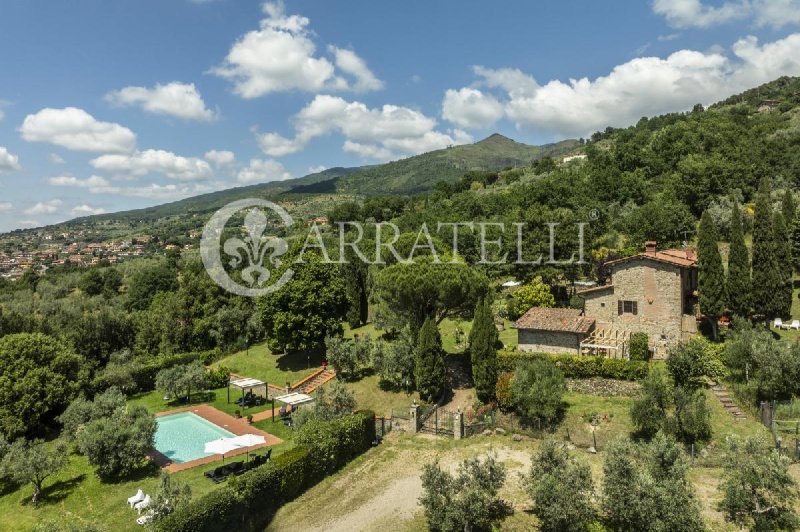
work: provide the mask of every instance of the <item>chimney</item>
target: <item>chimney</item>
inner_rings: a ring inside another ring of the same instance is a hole
[[[655,255],[656,253],[657,242],[652,240],[650,241],[646,241],[645,244],[645,253]]]

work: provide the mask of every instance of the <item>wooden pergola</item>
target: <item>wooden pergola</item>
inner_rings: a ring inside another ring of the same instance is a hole
[[[609,330],[603,329],[595,329],[585,339],[580,342],[580,352],[585,355],[600,356],[611,358],[622,358],[627,359],[629,355],[629,333],[613,329]]]

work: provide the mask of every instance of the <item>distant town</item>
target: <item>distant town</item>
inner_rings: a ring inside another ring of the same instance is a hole
[[[101,237],[102,231],[87,229],[60,232],[44,230],[0,236],[0,277],[12,280],[20,279],[26,270],[33,269],[39,273],[44,273],[51,268],[61,266],[87,267],[97,265],[103,260],[113,264],[136,258],[164,254],[169,251],[175,251],[192,248],[194,244],[188,243],[181,246],[164,242],[147,234],[123,239],[97,242]],[[188,237],[199,242],[201,231],[189,231]]]

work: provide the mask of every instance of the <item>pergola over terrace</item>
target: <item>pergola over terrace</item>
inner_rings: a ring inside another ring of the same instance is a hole
[[[311,403],[315,401],[315,399],[309,395],[304,393],[295,392],[276,397],[274,399],[286,405],[292,406],[292,411],[303,405]]]
[[[260,395],[266,399],[267,397],[267,384],[259,379],[242,377],[240,378],[233,378],[228,382],[227,393],[227,400],[230,404],[230,393],[231,387],[233,387],[241,390],[243,400],[246,392],[256,390],[263,388],[263,393],[259,393],[256,395]]]

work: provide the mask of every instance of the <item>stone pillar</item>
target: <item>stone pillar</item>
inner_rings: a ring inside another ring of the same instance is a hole
[[[459,440],[463,438],[464,431],[463,422],[463,415],[459,408],[453,415],[453,423],[454,439]]]
[[[413,433],[417,433],[420,427],[418,421],[419,417],[419,413],[420,407],[416,403],[416,401],[414,401],[411,406],[410,413],[410,425]]]

